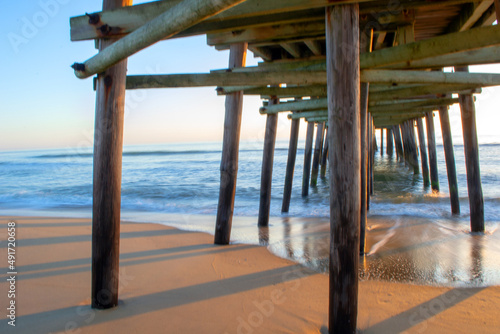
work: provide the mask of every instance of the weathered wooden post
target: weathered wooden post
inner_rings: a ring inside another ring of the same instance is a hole
[[[439,191],[439,180],[438,175],[437,156],[436,149],[435,134],[434,119],[433,112],[428,112],[426,115],[426,123],[427,133],[428,149],[429,157],[430,175],[431,187],[433,191]]]
[[[424,183],[424,187],[429,187],[430,185],[429,166],[428,168],[427,150],[425,137],[422,118],[418,118],[417,121],[417,127],[419,142],[419,146],[421,158],[422,174]]]
[[[359,58],[359,4],[331,6],[326,8],[327,84],[328,97],[330,166],[335,162],[335,168],[330,168],[330,219],[331,229],[329,303],[329,333],[356,333],[357,317],[358,283],[360,204],[360,178],[361,174],[360,157],[360,81]]]
[[[479,152],[476,123],[476,116],[474,100],[472,94],[463,94],[459,96],[463,132],[467,177],[468,192],[469,197],[471,232],[484,232],[485,228],[484,223],[484,203],[480,173]],[[460,72],[469,72],[468,66],[463,67],[455,67],[455,71]]]
[[[412,120],[407,122],[406,123],[408,136],[408,140],[409,156],[408,155],[410,167],[411,166],[412,168],[413,166],[414,174],[418,174],[420,172],[418,162],[418,154],[416,144],[415,132],[414,125],[414,121]]]
[[[391,128],[387,128],[386,131],[387,152],[387,155],[391,157],[392,157],[394,152],[394,148],[393,143],[394,143],[393,138],[393,132]]]
[[[328,128],[326,128],[326,133],[325,135],[324,146],[321,161],[320,176],[321,178],[325,178],[326,176],[326,170],[328,158]]]
[[[269,225],[270,206],[271,198],[272,179],[274,156],[276,138],[278,121],[278,114],[267,114],[266,129],[264,142],[263,157],[261,176],[260,203],[259,207],[258,226],[260,227]],[[271,106],[279,103],[279,99],[273,95],[268,102]]]
[[[380,150],[380,155],[383,156],[384,154],[384,128],[381,128],[380,130],[381,134],[380,132],[381,137]]]
[[[369,154],[368,141],[368,113],[369,91],[369,83],[361,83],[360,90],[360,158],[361,168],[360,176],[361,198],[360,203],[361,207],[360,214],[360,255],[364,255],[365,253],[366,228],[367,220],[367,213],[369,205],[368,182],[368,171],[369,165],[368,158]],[[371,52],[372,48],[373,33],[373,29],[369,28],[365,28],[360,34],[360,50],[366,52]]]
[[[225,118],[224,125],[223,146],[220,170],[221,174],[220,179],[220,186],[214,243],[224,245],[229,244],[232,224],[237,177],[240,134],[242,113],[243,91],[226,94],[225,106]],[[228,68],[244,67],[247,48],[247,43],[232,44],[230,47],[229,64]]]
[[[92,256],[91,301],[92,308],[106,309],[118,306],[119,264],[121,189],[123,138],[125,95],[125,86],[127,67],[126,59],[100,73],[97,78],[96,95],[96,110],[94,148],[93,195],[92,234]],[[103,0],[103,10],[109,10],[125,6],[132,5],[132,0]],[[101,39],[99,43],[99,52],[114,43],[115,39]]]
[[[444,106],[439,108],[440,119],[444,149],[448,180],[450,197],[451,207],[452,214],[460,214],[460,205],[459,200],[457,178],[453,144],[452,139],[449,116],[448,107]]]
[[[396,148],[397,157],[399,161],[404,160],[404,153],[402,141],[401,136],[400,126],[399,125],[395,125],[394,127],[393,125],[393,131]]]
[[[314,133],[314,122],[308,122],[306,137],[304,157],[303,173],[302,186],[302,197],[307,197],[309,190],[309,181],[311,168],[312,150],[312,145]]]
[[[371,197],[374,193],[374,163],[376,148],[377,147],[376,140],[374,122],[373,116],[370,112],[369,114],[369,118],[370,136],[370,146],[371,150],[370,155],[370,159],[369,180],[370,184],[369,185],[369,194]]]
[[[282,206],[282,213],[286,213],[289,212],[290,203],[292,191],[293,180],[296,158],[298,142],[299,133],[300,119],[293,119],[291,125],[291,131],[289,143],[288,157],[287,164],[285,180],[284,191]]]
[[[319,168],[321,149],[324,132],[323,133],[324,125],[324,124],[325,123],[321,122],[317,124],[315,147],[314,150],[312,166],[311,175],[311,184],[312,188],[317,186],[317,181],[319,172]]]

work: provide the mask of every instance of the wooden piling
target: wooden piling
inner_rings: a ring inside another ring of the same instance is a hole
[[[460,214],[460,207],[458,191],[457,177],[452,138],[449,118],[448,107],[444,106],[439,108],[440,119],[444,149],[448,180],[450,197],[451,207],[452,214]]]
[[[435,134],[434,119],[433,112],[428,112],[426,116],[427,139],[428,145],[429,163],[430,171],[430,175],[431,189],[436,192],[439,191],[439,180],[438,175],[437,156],[436,149]]]
[[[223,146],[220,170],[220,187],[214,241],[215,244],[225,245],[229,244],[232,224],[238,167],[238,160],[243,98],[243,91],[231,93],[226,95]],[[247,48],[246,42],[230,45],[229,68],[244,67]]]
[[[329,333],[356,333],[358,298],[358,283],[360,204],[360,157],[360,83],[359,60],[359,4],[350,4],[326,7],[327,83],[328,96],[330,167],[335,162],[335,168],[330,168],[330,217],[331,231],[329,295]]]
[[[380,130],[381,141],[380,142],[380,155],[383,156],[384,154],[384,130],[382,127]]]
[[[267,115],[263,154],[263,158],[261,176],[260,203],[259,207],[258,224],[259,227],[265,227],[269,225],[270,206],[271,198],[272,178],[275,146],[277,130],[278,118],[278,114],[270,114]],[[279,99],[274,96],[269,101],[269,105],[279,104]]]
[[[477,136],[476,115],[474,100],[472,94],[467,94],[463,95],[459,95],[463,133],[467,176],[468,193],[469,199],[471,232],[484,232],[484,203],[480,173],[479,154],[479,149]],[[469,72],[468,66],[463,67],[455,67],[455,71],[460,72]]]
[[[405,123],[403,123],[399,125],[399,129],[400,129],[402,145],[403,151],[402,150],[403,156],[403,160],[405,164],[405,167],[408,163],[408,156],[409,150],[407,144],[408,143],[407,138],[407,133]]]
[[[311,174],[311,182],[310,182],[312,187],[316,187],[317,185],[317,181],[319,172],[319,168],[321,149],[323,137],[324,122],[321,122],[317,124],[317,126],[316,137],[313,158]]]
[[[409,165],[413,168],[414,174],[419,174],[420,171],[418,161],[418,155],[416,143],[414,124],[413,120],[412,120],[406,123],[408,134],[408,143],[409,153],[408,157],[409,161]]]
[[[386,131],[386,139],[387,145],[386,143],[387,150],[386,148],[387,154],[388,156],[392,157],[394,152],[394,145],[393,136],[393,132],[391,128],[387,128]]]
[[[118,306],[119,262],[120,223],[123,137],[124,115],[127,60],[125,59],[101,73],[97,76],[96,97],[96,109],[94,149],[93,196],[92,231],[92,263],[91,286],[91,307],[98,309],[106,309]],[[107,10],[132,5],[132,0],[103,0],[103,10]],[[111,39],[99,40],[99,53],[112,44],[117,40]]]
[[[399,162],[404,160],[404,152],[401,135],[401,130],[399,125],[397,125],[393,127],[393,131],[396,148],[396,150]]]
[[[292,190],[294,171],[296,159],[297,150],[299,133],[300,119],[295,119],[291,121],[291,131],[289,143],[288,157],[286,171],[284,190],[283,200],[282,205],[282,213],[286,213],[289,212]]]
[[[361,161],[361,175],[360,179],[361,189],[361,198],[360,203],[361,207],[360,216],[360,255],[364,255],[365,251],[366,229],[367,217],[367,213],[369,205],[368,173],[369,167],[368,128],[368,107],[369,83],[361,83],[360,92],[360,149],[361,153],[360,157]]]
[[[302,197],[307,197],[309,190],[309,183],[311,167],[312,152],[312,148],[314,132],[314,122],[308,122],[306,137],[305,147],[304,160],[303,170],[302,189]]]
[[[422,118],[418,118],[416,122],[417,122],[417,127],[419,142],[420,155],[421,157],[422,174],[424,185],[424,187],[429,187],[430,185],[430,179],[428,162],[427,155],[427,148],[424,131]]]
[[[328,157],[328,152],[329,148],[328,143],[328,128],[326,128],[325,135],[324,146],[322,154],[321,162],[320,175],[321,178],[325,178],[326,177],[326,173]]]
[[[373,116],[370,112],[369,114],[369,119],[370,139],[369,137],[370,143],[370,156],[369,183],[369,194],[371,197],[374,193],[374,159],[377,145],[376,142],[374,123]]]

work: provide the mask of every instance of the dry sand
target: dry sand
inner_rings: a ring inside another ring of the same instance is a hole
[[[10,217],[3,217],[2,222],[0,257],[0,308],[4,314],[0,323],[0,333],[327,333],[328,277],[314,272],[290,261],[273,256],[265,247],[248,245],[214,246],[212,236],[203,233],[183,231],[155,224],[121,223],[120,306],[112,310],[100,311],[90,309],[90,247],[91,227],[89,219],[35,218],[16,217],[17,227],[16,263],[18,274],[16,282],[16,327],[10,326],[6,317],[8,304],[7,223]],[[358,327],[362,333],[498,333],[500,329],[500,288],[442,288],[373,281],[360,281]]]

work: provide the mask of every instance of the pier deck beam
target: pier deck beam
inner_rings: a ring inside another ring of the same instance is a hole
[[[336,165],[330,168],[330,217],[331,233],[329,289],[329,333],[356,333],[358,300],[358,271],[359,255],[360,201],[361,196],[360,179],[361,170],[360,133],[360,79],[359,56],[359,4],[331,6],[326,8],[326,28],[328,97],[330,166]]]
[[[229,245],[232,223],[237,177],[240,134],[242,114],[243,92],[239,91],[226,95],[225,108],[225,115],[222,156],[220,170],[221,174],[220,183],[219,199],[218,203],[214,244]],[[246,42],[230,45],[229,68],[244,67],[247,48]]]
[[[306,137],[304,156],[303,174],[302,183],[302,197],[307,197],[309,193],[309,183],[311,168],[312,152],[312,148],[314,132],[314,122],[308,122]]]
[[[311,182],[310,182],[312,187],[316,187],[318,178],[321,152],[321,148],[324,134],[324,122],[320,122],[317,124],[317,128],[316,137],[313,158],[311,174]]]
[[[472,94],[459,95],[463,132],[467,177],[468,192],[469,198],[471,232],[484,232],[484,203],[480,173],[479,154],[479,149],[477,135],[475,106]],[[466,67],[455,67],[455,71],[460,72],[469,72],[467,65]]]
[[[107,309],[118,305],[120,227],[122,162],[125,96],[125,87],[127,67],[127,58],[101,73],[97,76],[94,154],[93,193],[92,234],[92,251],[91,304],[92,308]],[[103,11],[132,5],[132,0],[103,0]],[[99,40],[99,52],[113,44],[115,39]]]
[[[269,224],[270,207],[271,197],[272,180],[274,156],[275,147],[277,130],[278,118],[278,114],[267,114],[266,129],[264,143],[261,177],[260,200],[258,222],[258,227],[267,227]],[[269,101],[269,105],[274,105],[279,103],[279,99],[273,95]]]
[[[422,118],[418,118],[417,121],[417,127],[419,142],[419,147],[420,151],[421,159],[422,174],[424,183],[424,187],[429,187],[430,185],[430,180],[428,160],[427,153],[426,141],[424,131]]]
[[[439,182],[438,173],[437,158],[436,147],[435,134],[434,119],[433,112],[428,112],[426,116],[427,139],[429,160],[430,173],[431,189],[436,192],[440,191],[439,190]]]
[[[289,212],[292,190],[294,171],[296,160],[298,142],[300,122],[300,119],[293,119],[291,122],[291,131],[289,143],[288,157],[286,171],[284,190],[283,200],[282,205],[282,213],[286,213]]]
[[[451,207],[452,214],[460,214],[460,207],[458,191],[457,177],[456,168],[452,138],[449,118],[448,107],[444,106],[439,108],[440,119],[444,149],[448,180],[450,197]]]

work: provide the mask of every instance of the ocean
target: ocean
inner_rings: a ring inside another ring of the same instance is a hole
[[[367,256],[361,258],[360,279],[377,279],[435,285],[458,286],[500,285],[500,144],[487,144],[480,147],[481,174],[485,209],[486,233],[480,236],[469,233],[469,211],[463,146],[455,145],[455,151],[461,212],[458,216],[451,215],[443,147],[437,146],[439,176],[441,192],[437,194],[424,187],[421,175],[416,175],[394,157],[375,155],[374,195],[371,200],[367,236]],[[165,224],[183,229],[213,233],[219,190],[221,143],[156,144],[124,147],[122,186],[122,220]],[[271,206],[271,220],[269,229],[258,229],[255,218],[258,214],[261,163],[262,159],[262,142],[241,142],[240,157],[232,236],[234,242],[265,244],[275,254],[301,263],[321,272],[326,272],[328,264],[329,206],[328,178],[319,180],[316,188],[312,188],[307,198],[301,197],[304,142],[299,142],[290,211],[287,215],[280,214],[288,149],[288,141],[277,141],[275,154]],[[0,152],[0,216],[43,216],[90,217],[92,209],[92,148],[67,148],[63,149],[5,152]]]

